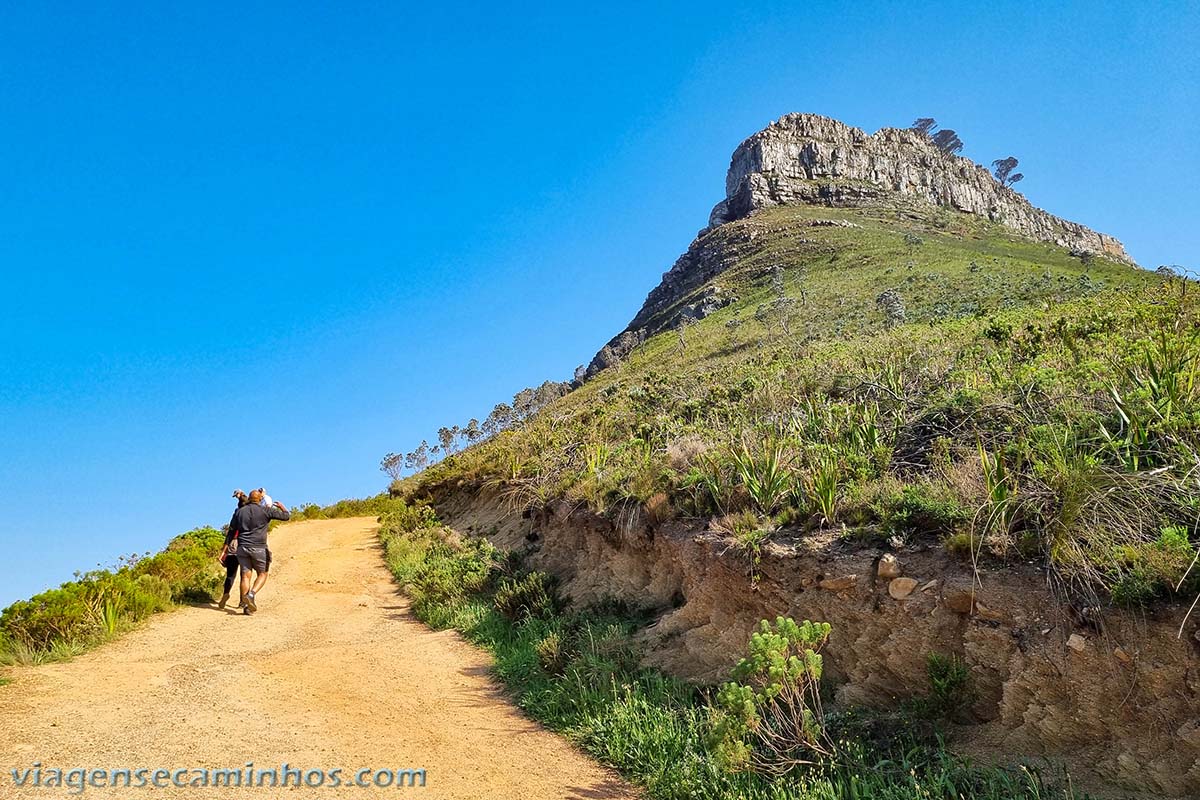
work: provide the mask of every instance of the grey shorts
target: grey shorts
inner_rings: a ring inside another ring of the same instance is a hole
[[[264,573],[269,571],[270,555],[266,547],[255,547],[239,546],[237,552],[238,561],[242,570],[252,570],[256,572]]]

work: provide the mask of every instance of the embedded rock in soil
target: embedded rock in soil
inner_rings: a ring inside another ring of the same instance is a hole
[[[890,579],[899,577],[902,573],[902,568],[899,559],[894,555],[889,553],[882,556],[877,569],[877,574],[880,579]]]
[[[854,574],[839,577],[822,579],[818,584],[820,588],[834,592],[845,591],[856,587],[858,575]]]

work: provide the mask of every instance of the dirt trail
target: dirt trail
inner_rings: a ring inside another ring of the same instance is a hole
[[[12,683],[0,689],[0,798],[70,797],[65,789],[15,788],[10,769],[26,770],[38,761],[46,768],[241,768],[270,769],[286,763],[305,770],[342,768],[342,781],[352,780],[358,768],[427,770],[426,788],[208,788],[86,788],[82,797],[121,798],[228,797],[380,797],[565,799],[633,798],[636,794],[615,775],[586,759],[563,740],[522,716],[488,676],[488,657],[449,632],[433,633],[412,618],[383,564],[373,519],[355,519],[291,523],[270,534],[275,557],[271,581],[260,596],[260,613],[249,618],[213,608],[191,607],[160,616],[115,642],[68,663],[14,670]]]

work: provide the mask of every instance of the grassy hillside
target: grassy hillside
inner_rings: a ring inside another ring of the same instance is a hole
[[[772,536],[804,536],[823,531],[863,540],[935,538],[966,559],[1042,558],[1073,600],[1141,605],[1172,595],[1196,548],[1195,503],[1188,490],[1198,445],[1197,322],[1193,286],[1127,266],[1016,238],[996,225],[945,210],[899,205],[854,210],[807,207],[776,208],[718,228],[697,244],[724,251],[733,265],[711,281],[738,300],[696,323],[667,329],[533,418],[444,460],[401,486],[402,491],[439,493],[462,485],[498,487],[518,509],[565,499],[621,519],[686,517],[727,532],[752,551]],[[651,319],[650,329],[671,323],[672,308]]]

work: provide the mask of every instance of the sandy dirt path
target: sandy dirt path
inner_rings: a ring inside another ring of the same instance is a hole
[[[137,630],[71,662],[11,670],[12,683],[0,689],[0,798],[68,797],[66,789],[16,788],[10,769],[27,770],[37,761],[45,768],[186,768],[271,769],[285,763],[307,770],[342,768],[342,781],[351,781],[358,769],[426,769],[425,788],[329,788],[269,788],[87,788],[81,796],[101,798],[288,798],[379,797],[562,799],[634,798],[635,793],[612,773],[596,765],[560,738],[522,716],[488,675],[489,658],[450,632],[431,632],[412,618],[382,561],[374,520],[358,518],[285,524],[270,535],[274,561],[271,581],[259,597],[260,612],[251,618],[214,608],[190,607],[156,617]]]

